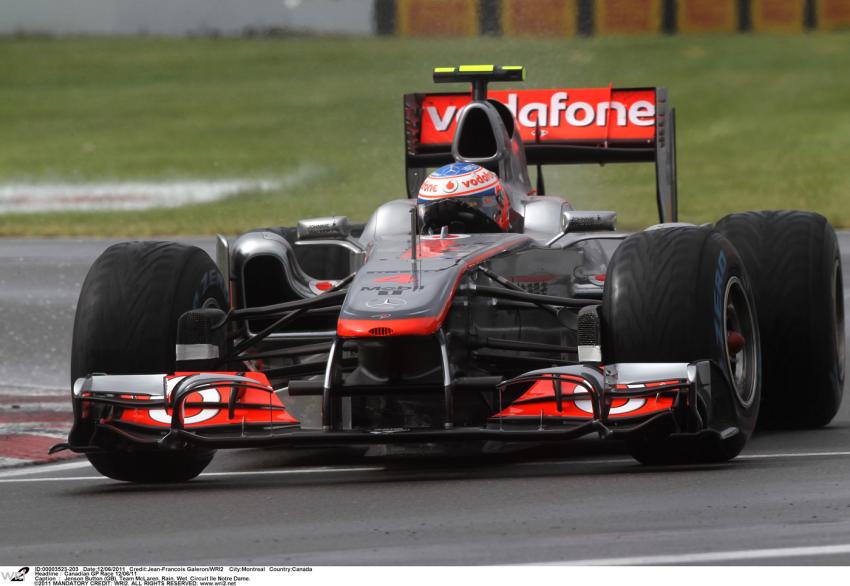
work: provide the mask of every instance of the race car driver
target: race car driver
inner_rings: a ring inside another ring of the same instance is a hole
[[[439,234],[445,226],[450,233],[489,233],[506,232],[510,230],[510,206],[502,184],[496,174],[478,165],[470,163],[453,163],[439,168],[427,177],[420,188],[417,201],[422,230],[426,234]]]

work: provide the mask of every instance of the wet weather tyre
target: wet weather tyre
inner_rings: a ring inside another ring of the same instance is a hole
[[[828,424],[837,413],[842,399],[845,371],[844,295],[840,252],[834,230],[824,217],[815,213],[796,211],[765,211],[730,214],[715,225],[736,247],[752,278],[763,343],[763,397],[759,425],[766,428],[815,428]]]
[[[71,381],[91,373],[122,374],[153,374],[174,372],[178,316],[191,309],[211,306],[227,310],[228,304],[224,279],[210,257],[200,248],[169,242],[129,242],[112,245],[94,262],[83,284],[76,311],[72,344]],[[100,473],[117,480],[148,483],[179,482],[194,478],[208,465],[215,453],[210,450],[187,450],[171,452],[144,452],[128,450],[117,442],[107,452],[88,454],[89,460]]]
[[[87,457],[95,469],[103,475],[116,480],[140,483],[173,483],[191,480],[200,474],[212,460],[215,452],[208,450],[181,451],[173,453],[145,452],[125,452],[117,451],[87,454]]]
[[[734,458],[743,448],[756,423],[760,400],[760,344],[755,306],[747,273],[733,246],[718,232],[709,228],[687,226],[644,231],[628,237],[617,249],[608,268],[602,306],[602,337],[603,363],[608,364],[632,362],[680,362],[711,361],[711,400],[709,405],[698,405],[699,416],[713,433],[687,438],[670,436],[668,429],[633,436],[625,442],[629,451],[639,462],[654,465],[721,462]],[[743,345],[729,346],[730,336],[734,331],[743,336]]]

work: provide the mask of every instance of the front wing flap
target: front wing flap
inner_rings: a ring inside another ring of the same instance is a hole
[[[604,436],[607,430],[618,428],[625,430],[658,415],[673,414],[680,432],[698,431],[704,428],[710,416],[711,396],[711,370],[709,361],[692,363],[625,363],[602,366],[573,365],[532,371],[502,383],[501,388],[507,390],[517,387],[525,389],[518,398],[491,418],[491,425],[567,425],[594,422]]]
[[[301,427],[299,421],[287,411],[264,374],[256,372],[241,373],[229,372],[179,372],[174,374],[118,375],[93,375],[77,379],[73,387],[74,426],[69,437],[69,444],[56,445],[53,451],[83,444],[85,449],[76,451],[91,451],[103,445],[98,434],[108,432],[132,444],[170,444],[181,430],[197,433],[245,436],[249,433],[265,433]]]

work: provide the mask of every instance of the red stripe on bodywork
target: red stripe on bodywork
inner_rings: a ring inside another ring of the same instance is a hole
[[[385,336],[402,336],[429,335],[435,333],[443,321],[438,317],[426,317],[424,318],[390,319],[386,320],[339,320],[337,331],[338,335],[342,337]],[[392,331],[388,333],[374,334],[369,331],[377,328],[386,328]]]

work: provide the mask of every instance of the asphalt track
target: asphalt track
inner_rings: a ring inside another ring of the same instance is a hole
[[[850,403],[847,399],[834,423],[819,431],[757,434],[740,457],[725,465],[664,469],[638,466],[615,445],[589,439],[562,448],[485,456],[429,453],[361,455],[271,450],[220,452],[207,472],[195,481],[179,486],[133,486],[101,478],[83,461],[0,471],[0,564],[252,563],[257,564],[517,564],[540,563],[674,564],[850,564]],[[0,320],[6,333],[0,339],[2,393],[21,385],[65,388],[74,301],[88,265],[108,241],[0,241]],[[850,232],[840,234],[845,267],[850,266]]]

